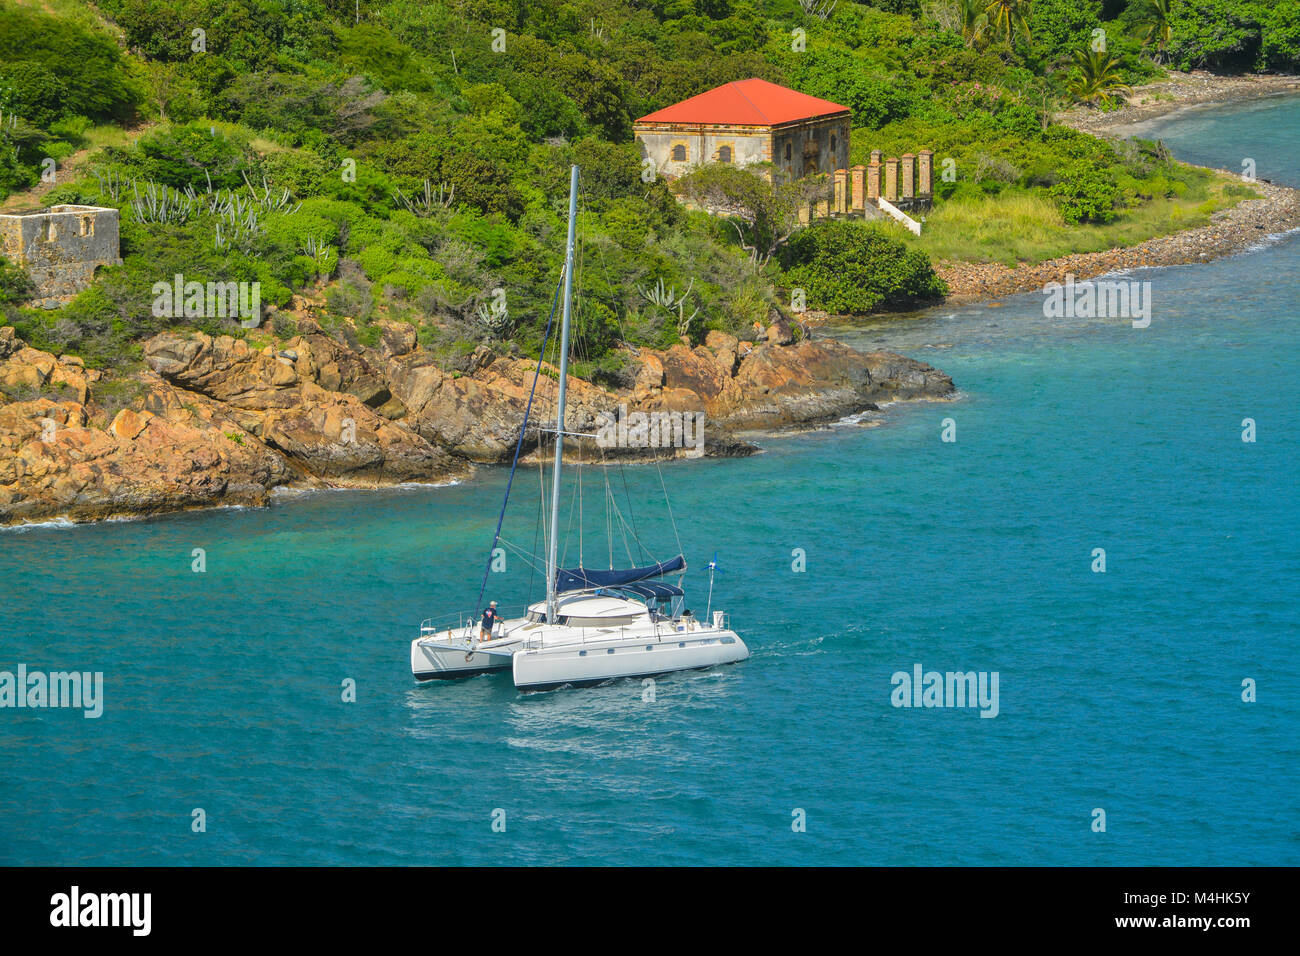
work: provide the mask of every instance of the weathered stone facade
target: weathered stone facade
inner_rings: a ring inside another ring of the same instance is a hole
[[[830,174],[849,164],[850,110],[840,105],[813,97],[758,79],[733,82],[643,117],[634,123],[634,133],[643,157],[651,161],[657,174],[672,180],[701,165],[720,163],[760,167],[755,171],[769,180],[793,180],[820,173]]]
[[[700,165],[715,163],[733,163],[740,166],[766,165],[755,171],[769,180],[773,178],[791,180],[818,173],[829,173],[848,164],[850,128],[848,116],[805,120],[774,127],[741,126],[720,124],[636,123],[635,135],[643,157],[652,160],[659,175],[671,180]]]
[[[120,265],[120,218],[118,209],[64,204],[38,210],[0,214],[0,254],[25,270],[37,289],[32,305],[53,309],[65,303],[90,285],[98,266]]]

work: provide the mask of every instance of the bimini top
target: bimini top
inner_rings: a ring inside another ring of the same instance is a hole
[[[637,568],[626,569],[595,570],[582,568],[572,569],[561,569],[557,572],[556,585],[556,593],[562,593],[578,590],[590,590],[600,588],[614,588],[629,585],[675,572],[685,570],[686,564],[683,556],[679,555],[674,558],[660,564]]]

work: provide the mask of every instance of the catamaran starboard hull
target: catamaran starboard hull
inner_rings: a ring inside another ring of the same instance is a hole
[[[514,655],[512,664],[514,684],[521,690],[547,690],[565,686],[582,686],[602,683],[613,679],[657,676],[678,671],[700,669],[744,660],[751,656],[747,646],[733,631],[722,631],[688,638],[680,634],[663,641],[651,639],[630,646],[628,641],[566,645],[520,650]]]

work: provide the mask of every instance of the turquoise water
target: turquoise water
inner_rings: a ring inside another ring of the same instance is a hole
[[[1043,319],[1040,296],[868,325],[845,333],[859,345],[895,347],[949,370],[963,390],[957,403],[894,407],[882,428],[845,427],[768,441],[761,457],[665,467],[682,547],[696,569],[718,554],[715,600],[754,650],[747,663],[659,679],[654,702],[644,702],[640,681],[522,696],[504,676],[419,686],[410,680],[407,645],[422,618],[473,604],[505,476],[495,471],[458,487],[322,493],[282,500],[268,510],[221,510],[146,521],[0,532],[0,668],[102,670],[106,712],[0,710],[0,863],[41,864],[1295,864],[1300,861],[1297,478],[1299,244],[1291,240],[1211,265],[1135,273],[1152,284],[1153,322]],[[1197,119],[1200,150],[1255,157],[1262,175],[1300,183],[1300,105],[1293,101]],[[891,707],[892,673],[927,669],[999,672],[999,713]],[[661,556],[674,550],[653,467],[625,470],[643,538]],[[507,602],[523,598],[528,577],[515,565],[492,593]],[[516,541],[531,545],[530,471]],[[697,570],[686,582],[701,608],[708,578]],[[1244,678],[1258,682],[1258,702],[1241,702]],[[1105,548],[1107,572],[1092,573],[1093,548]],[[1245,417],[1257,421],[1258,441],[1240,440]],[[943,418],[955,420],[957,442],[940,441]],[[1093,808],[1106,810],[1106,833],[1092,833]],[[191,571],[193,548],[206,550],[206,573]],[[193,809],[206,811],[206,833],[191,832]],[[356,680],[356,703],[340,700],[344,679]],[[794,809],[806,812],[806,833],[791,830]],[[792,571],[793,549],[805,549],[806,571]]]

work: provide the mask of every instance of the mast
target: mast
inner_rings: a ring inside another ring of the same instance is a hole
[[[579,167],[573,164],[571,171],[567,244],[564,272],[564,292],[560,346],[559,380],[551,513],[547,567],[547,621],[554,624],[557,620],[558,548],[558,528],[568,361],[577,198]]]

